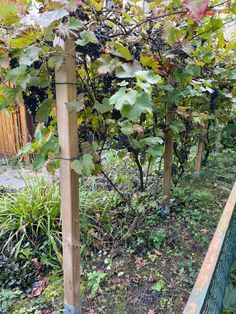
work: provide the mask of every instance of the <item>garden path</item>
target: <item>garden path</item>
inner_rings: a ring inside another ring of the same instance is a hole
[[[30,180],[45,177],[43,178],[51,180],[51,176],[46,170],[41,170],[38,172],[32,171],[31,169],[23,168],[16,168],[10,165],[7,165],[3,164],[5,165],[0,165],[0,186],[16,188],[16,189],[23,188],[26,184],[26,182]]]

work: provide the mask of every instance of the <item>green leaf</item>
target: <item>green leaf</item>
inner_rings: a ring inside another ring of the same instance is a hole
[[[187,67],[186,65],[185,72],[188,74],[194,76],[192,77],[196,77],[200,76],[201,72],[201,67],[197,65],[188,65]]]
[[[37,121],[35,122],[43,122],[47,121],[50,109],[51,109],[51,106],[53,102],[53,99],[51,98],[47,98],[49,99],[44,100],[40,106],[36,114],[35,120]]]
[[[155,285],[152,286],[152,289],[155,291],[160,292],[164,287],[164,282],[160,280],[161,281],[156,282]]]
[[[51,11],[47,11],[41,14],[40,15],[36,14],[35,15],[31,14],[31,18],[35,23],[37,25],[42,26],[46,28],[48,27],[54,22],[68,15],[68,11],[63,8],[62,8]]]
[[[115,105],[115,107],[117,110],[121,110],[125,104],[133,105],[135,103],[137,95],[137,93],[135,90],[131,90],[127,93],[126,94],[126,89],[127,88],[123,87],[119,89],[119,91],[114,94],[110,99],[110,104]]]
[[[125,120],[127,121],[124,121],[118,124],[121,126],[121,132],[126,135],[128,136],[129,135],[133,134],[133,127],[131,123],[132,122]]]
[[[1,85],[0,86],[0,95],[4,96],[4,97],[6,101],[7,106],[15,106],[16,102],[20,97],[20,88],[18,87],[11,87],[5,84]],[[2,100],[3,102],[3,99]]]
[[[125,101],[126,88],[124,87],[120,88],[110,99],[110,104],[115,105],[116,109],[119,110],[123,107],[123,103],[124,104],[126,100]]]
[[[84,46],[90,42],[94,43],[98,42],[98,41],[94,33],[95,32],[89,31],[82,31],[80,34],[81,39],[78,39],[76,42],[77,45]]]
[[[0,96],[0,110],[1,110],[5,108],[6,108],[7,104],[7,102],[5,96],[1,95]]]
[[[155,157],[153,158],[159,157],[163,155],[164,147],[161,145],[157,145],[149,147],[148,152],[152,157]]]
[[[132,60],[133,59],[128,48],[129,47],[124,47],[124,46],[118,43],[119,44],[115,44],[115,47],[118,52],[119,52],[122,57],[128,61]]]
[[[136,73],[136,77],[142,80],[146,81],[151,84],[159,84],[163,82],[163,81],[160,75],[155,74],[151,71],[137,71]]]
[[[117,68],[116,73],[117,77],[120,78],[128,78],[135,77],[137,72],[141,70],[141,66],[139,62],[137,61],[132,62],[134,63],[126,63],[122,64],[122,66]]]
[[[84,109],[84,93],[80,93],[79,95],[78,93],[76,100],[74,100],[68,103],[67,106],[68,111],[71,112],[76,111],[74,112],[79,112]]]
[[[28,82],[30,81],[31,77],[27,72],[27,67],[26,65],[22,65],[20,66],[15,68],[9,71],[6,76],[6,80],[14,84],[19,85],[24,89],[26,88]]]
[[[102,75],[105,74],[109,73],[110,74],[115,70],[117,66],[121,65],[121,61],[120,63],[116,58],[112,58],[111,56],[104,54],[101,57],[96,60],[95,64],[96,64],[98,68],[97,69],[97,73]]]
[[[143,92],[139,94],[138,95],[134,104],[132,105],[124,105],[121,111],[122,116],[127,118],[131,121],[136,122],[139,120],[141,113],[146,112],[152,113],[152,104],[150,98],[148,94],[144,92]]]
[[[148,146],[152,146],[158,144],[162,144],[163,142],[162,138],[158,137],[148,137],[146,138],[139,141],[141,141],[148,145]]]
[[[74,17],[70,17],[69,20],[69,21],[68,25],[70,29],[75,30],[79,29],[84,26],[83,25],[84,23],[80,20]]]
[[[113,106],[110,102],[109,98],[104,98],[102,101],[102,103],[100,103],[97,101],[96,100],[95,106],[94,106],[97,111],[101,113],[104,113],[110,111],[113,107]]]
[[[184,131],[185,131],[185,127],[183,123],[180,121],[173,121],[170,125],[170,129],[173,131],[178,134]]]
[[[23,51],[20,56],[19,63],[21,65],[25,65],[29,66],[35,61],[39,60],[39,51],[41,51],[41,49],[35,46],[30,46]]]
[[[93,170],[95,170],[95,165],[93,161],[93,156],[89,154],[84,154],[80,159],[76,160],[75,160],[71,163],[71,167],[74,171],[80,175],[82,175],[82,174],[86,176],[90,175]]]

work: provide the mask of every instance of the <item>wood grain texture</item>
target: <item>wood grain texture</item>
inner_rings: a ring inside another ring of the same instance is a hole
[[[79,313],[80,289],[80,244],[79,209],[79,197],[78,176],[71,168],[71,161],[78,156],[78,143],[77,120],[77,113],[67,111],[67,103],[76,99],[76,85],[70,83],[76,82],[76,73],[74,53],[75,53],[73,41],[69,40],[64,42],[60,39],[60,44],[63,48],[66,54],[63,62],[56,71],[55,74],[56,86],[57,110],[58,132],[61,151],[60,171],[61,183],[61,212],[62,216],[63,250],[64,289],[65,309],[69,307],[75,313]]]

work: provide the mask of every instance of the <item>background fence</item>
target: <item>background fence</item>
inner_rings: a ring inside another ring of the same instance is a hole
[[[18,106],[16,112],[10,113],[6,111],[0,111],[0,157],[4,158],[5,157],[12,157],[17,155],[21,147],[27,143],[32,133],[32,125],[31,120],[29,116],[26,111],[24,106]]]

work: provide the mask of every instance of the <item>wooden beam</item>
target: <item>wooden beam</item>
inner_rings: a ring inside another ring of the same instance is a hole
[[[162,211],[162,215],[164,216],[169,214],[170,212],[170,203],[171,191],[172,173],[173,151],[173,136],[171,131],[169,128],[169,126],[174,119],[176,108],[175,106],[171,106],[168,110],[168,111],[166,115],[166,126],[168,129],[165,134],[164,140],[165,144],[164,157],[164,164],[163,185],[163,194]]]
[[[79,221],[79,195],[78,176],[71,168],[71,161],[78,156],[78,143],[77,116],[76,111],[67,111],[67,103],[76,99],[76,75],[75,52],[74,42],[70,40],[63,41],[58,38],[58,42],[64,50],[65,56],[63,62],[55,69],[57,109],[58,132],[61,151],[60,170],[61,192],[62,235],[63,245],[63,260],[64,282],[64,295],[65,303],[64,314],[76,314],[81,313],[80,302],[80,240],[79,236],[80,232]]]
[[[198,140],[198,145],[196,158],[195,167],[195,173],[198,177],[200,175],[202,160],[203,149],[204,141],[204,136],[200,136]]]

